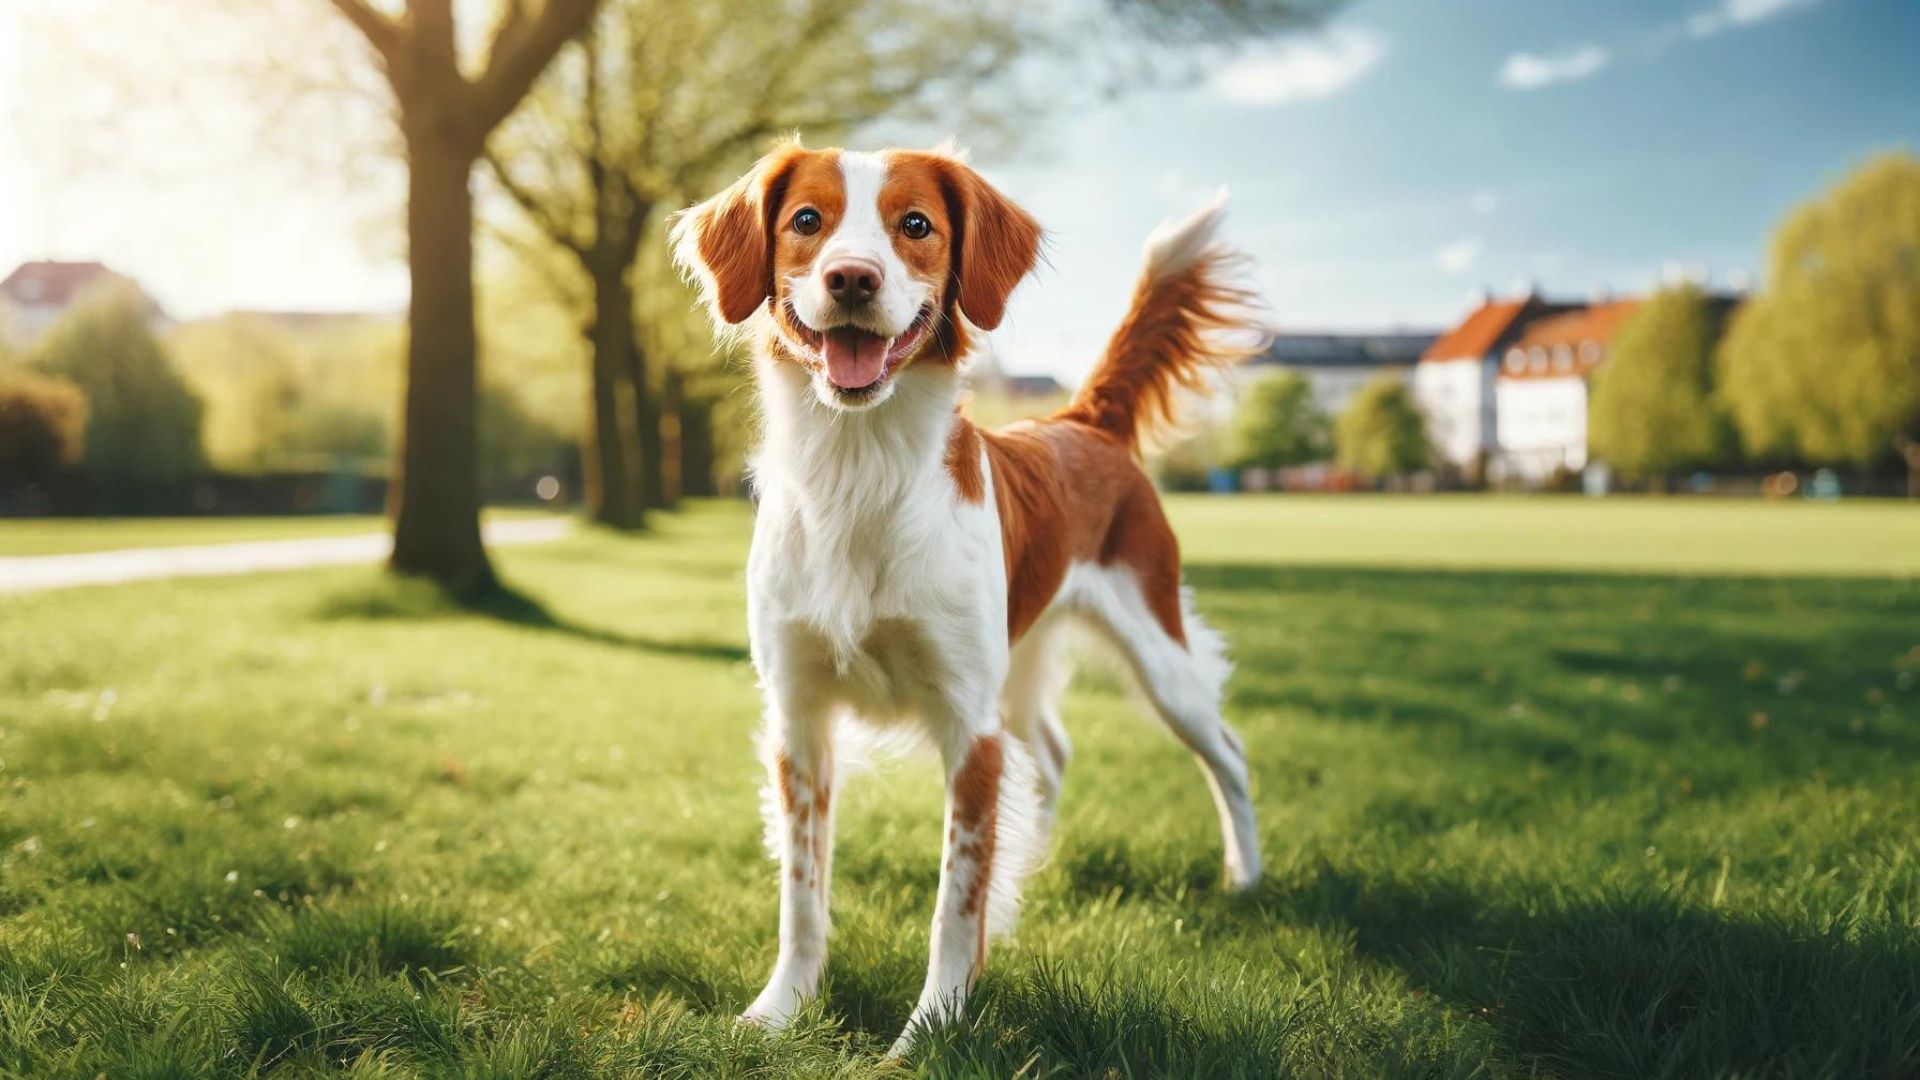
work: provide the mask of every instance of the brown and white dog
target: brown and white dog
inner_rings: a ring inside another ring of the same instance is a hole
[[[926,984],[895,1054],[925,1027],[956,1017],[985,961],[988,932],[1009,922],[1021,876],[1049,830],[1069,751],[1054,703],[1066,680],[1061,637],[1069,621],[1087,622],[1118,647],[1161,721],[1199,758],[1218,809],[1230,885],[1252,884],[1261,870],[1244,748],[1219,713],[1227,667],[1220,639],[1195,616],[1181,587],[1177,542],[1136,453],[1144,431],[1168,417],[1175,390],[1246,354],[1245,294],[1226,281],[1229,253],[1214,242],[1222,201],[1152,233],[1131,308],[1088,381],[1069,405],[1048,418],[983,432],[959,412],[971,330],[998,327],[1010,293],[1035,265],[1042,233],[1035,221],[951,153],[815,150],[782,144],[723,193],[680,214],[674,225],[675,252],[720,324],[751,336],[765,424],[752,475],[760,499],[747,575],[752,656],[763,687],[774,843],[781,859],[780,947],[772,978],[743,1018],[782,1026],[817,992],[825,968],[838,726],[844,721],[917,727],[943,753],[947,782],[945,841]]]

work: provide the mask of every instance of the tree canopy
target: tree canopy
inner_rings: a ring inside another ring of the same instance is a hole
[[[1750,454],[1763,457],[1793,457],[1815,464],[1845,464],[1869,469],[1920,438],[1920,157],[1904,151],[1873,158],[1826,193],[1793,211],[1774,234],[1765,286],[1735,317],[1720,355],[1721,395]]]
[[[1713,392],[1714,354],[1723,322],[1713,300],[1698,286],[1684,285],[1656,293],[1629,315],[1620,328],[1607,363],[1594,377],[1590,413],[1589,443],[1593,455],[1603,459],[1628,477],[1645,477],[1714,464],[1727,450],[1726,424]]]
[[[1335,436],[1336,460],[1340,466],[1375,481],[1403,476],[1427,467],[1433,458],[1424,420],[1406,383],[1393,375],[1383,375],[1365,385],[1336,421]]]
[[[88,413],[81,462],[91,474],[114,481],[169,480],[189,476],[202,466],[201,430],[202,404],[173,366],[149,326],[153,313],[150,302],[133,286],[118,284],[99,287],[80,300],[32,350],[30,366],[76,384],[86,397]]]
[[[1230,435],[1230,457],[1234,466],[1276,469],[1323,460],[1329,453],[1328,420],[1315,403],[1309,383],[1297,373],[1284,371],[1266,374],[1256,379],[1246,390],[1234,414]]]

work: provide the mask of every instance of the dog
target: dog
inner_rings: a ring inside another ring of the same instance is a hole
[[[1171,416],[1176,393],[1249,353],[1251,295],[1231,282],[1235,256],[1215,240],[1225,194],[1190,217],[1161,225],[1150,237],[1131,307],[1084,387],[1055,415],[988,432],[963,415],[963,365],[975,332],[998,327],[1013,289],[1034,269],[1043,244],[1040,225],[949,150],[821,151],[780,144],[723,192],[676,215],[670,232],[674,255],[722,330],[750,340],[764,427],[751,475],[759,500],[747,572],[750,649],[764,697],[770,840],[781,861],[778,959],[768,983],[741,1019],[780,1028],[818,991],[826,965],[833,820],[844,720],[917,730],[939,749],[946,773],[945,837],[926,984],[893,1053],[905,1054],[917,1034],[958,1017],[986,960],[988,936],[1009,922],[1021,877],[1050,831],[1070,749],[1054,703],[1068,676],[1061,637],[1070,622],[1087,623],[1118,648],[1156,715],[1199,759],[1219,815],[1228,885],[1248,887],[1262,872],[1245,750],[1220,713],[1227,664],[1221,640],[1196,615],[1181,584],[1177,539],[1137,458],[1142,439]]]

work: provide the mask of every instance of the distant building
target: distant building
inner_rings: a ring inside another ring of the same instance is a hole
[[[26,345],[36,340],[64,315],[81,297],[97,288],[117,282],[129,284],[137,291],[150,310],[152,321],[157,325],[165,321],[164,310],[130,278],[120,275],[100,262],[31,261],[20,265],[0,283],[0,326],[16,345]]]
[[[1636,299],[1601,302],[1541,319],[1528,325],[1504,352],[1495,388],[1497,451],[1491,463],[1495,479],[1517,479],[1530,484],[1544,481],[1558,472],[1576,472],[1586,468],[1589,385],[1591,374],[1606,360],[1619,327],[1640,303]]]
[[[1531,294],[1517,299],[1483,301],[1461,324],[1439,337],[1424,351],[1413,375],[1415,399],[1427,417],[1430,437],[1440,461],[1463,471],[1473,471],[1496,455],[1498,446],[1496,384],[1502,356],[1532,322],[1573,309],[1578,305],[1549,303]]]
[[[1262,372],[1280,370],[1298,374],[1307,382],[1317,407],[1328,416],[1337,416],[1360,388],[1383,374],[1410,381],[1416,363],[1438,335],[1431,332],[1398,331],[1383,333],[1278,333],[1266,351],[1248,361],[1247,377],[1258,377]]]
[[[1035,401],[1054,398],[1063,398],[1068,391],[1054,376],[1043,374],[1016,374],[1007,371],[989,340],[988,347],[976,353],[969,362],[968,378],[975,393],[1003,398],[1009,401]]]
[[[1064,395],[1066,391],[1064,386],[1052,376],[1043,374],[1003,374],[998,381],[998,388],[1010,398],[1021,399],[1051,398]]]
[[[329,331],[361,327],[398,324],[404,320],[404,313],[349,311],[258,310],[242,309],[229,312],[216,318],[234,318],[259,322],[296,334],[324,333]]]
[[[1598,299],[1590,303],[1553,302],[1532,293],[1518,299],[1484,301],[1457,327],[1440,338],[1423,356],[1414,376],[1415,396],[1425,413],[1436,452],[1446,464],[1491,480],[1537,484],[1560,474],[1580,472],[1589,465],[1588,424],[1591,378],[1607,361],[1618,332],[1642,301],[1638,299]],[[1710,298],[1723,312],[1736,298],[1723,295]]]

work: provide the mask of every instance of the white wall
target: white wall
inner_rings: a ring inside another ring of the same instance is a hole
[[[1587,464],[1588,393],[1585,379],[1577,376],[1542,378],[1510,378],[1497,380],[1496,392],[1498,425],[1499,461],[1505,475],[1531,482],[1543,480],[1560,467],[1577,471]]]
[[[1430,437],[1440,458],[1461,467],[1471,464],[1482,449],[1493,449],[1495,402],[1492,392],[1496,365],[1483,360],[1463,359],[1442,361],[1421,361],[1412,373],[1415,399],[1427,416]]]

